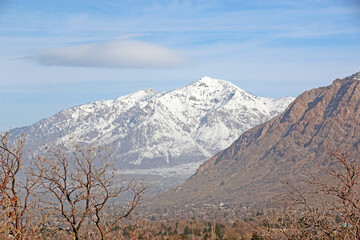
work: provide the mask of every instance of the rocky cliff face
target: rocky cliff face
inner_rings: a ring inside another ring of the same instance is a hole
[[[200,166],[195,175],[193,176],[181,186],[157,197],[154,201],[165,205],[170,201],[174,204],[202,202],[236,202],[253,204],[257,202],[266,202],[283,191],[281,180],[290,177],[297,179],[305,176],[321,174],[319,166],[324,159],[328,158],[329,151],[339,149],[346,152],[350,152],[354,155],[360,156],[360,72],[344,79],[337,79],[330,86],[314,89],[303,93],[290,104],[283,114],[242,134],[230,147],[220,152]]]

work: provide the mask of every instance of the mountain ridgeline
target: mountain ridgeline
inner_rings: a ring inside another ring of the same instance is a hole
[[[71,136],[80,138],[87,143],[101,144],[112,149],[116,167],[124,169],[142,169],[169,166],[197,162],[202,162],[228,146],[245,131],[254,126],[264,122],[281,113],[294,98],[289,97],[276,99],[258,97],[243,90],[229,82],[205,77],[183,88],[163,93],[157,92],[151,89],[139,91],[119,98],[115,100],[102,100],[64,110],[49,118],[40,121],[28,127],[19,128],[11,130],[13,138],[24,133],[29,140],[25,144],[34,151],[42,147],[44,143],[52,143],[57,144],[67,141]]]
[[[305,92],[295,99],[281,115],[267,122],[257,126],[243,133],[231,146],[215,155],[200,166],[196,173],[182,185],[157,196],[151,200],[159,207],[163,207],[193,203],[214,203],[227,202],[254,205],[271,201],[285,191],[282,181],[289,177],[296,180],[308,176],[319,175],[323,173],[320,166],[324,159],[329,159],[328,151],[339,150],[354,156],[360,156],[360,72],[344,79],[337,79],[330,86],[313,89]]]

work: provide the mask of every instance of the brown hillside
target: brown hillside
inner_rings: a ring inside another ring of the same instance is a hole
[[[347,78],[335,80],[332,85],[311,90],[303,93],[288,107],[282,115],[256,127],[246,132],[228,148],[208,160],[198,169],[196,174],[179,187],[159,195],[152,199],[150,205],[163,206],[180,205],[188,203],[213,203],[226,202],[252,204],[268,201],[284,191],[281,180],[289,176],[295,179],[299,179],[305,175],[322,173],[318,165],[327,158],[329,149],[346,149],[356,155],[360,155],[360,72]]]

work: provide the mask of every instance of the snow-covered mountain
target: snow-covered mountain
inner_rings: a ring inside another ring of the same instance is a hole
[[[71,136],[80,137],[88,143],[99,143],[112,148],[117,167],[124,169],[130,169],[165,168],[198,162],[202,162],[227,147],[245,131],[282,113],[289,103],[293,101],[292,97],[277,99],[258,97],[243,90],[229,82],[208,77],[204,77],[183,88],[163,93],[157,92],[151,89],[143,90],[121,97],[115,100],[102,100],[64,110],[51,117],[40,121],[30,126],[12,130],[13,137],[24,132],[28,139],[27,146],[34,150],[39,149],[46,142],[59,143],[66,140]]]

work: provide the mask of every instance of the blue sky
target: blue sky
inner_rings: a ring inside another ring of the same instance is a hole
[[[246,0],[206,0],[166,0],[106,0],[0,0],[0,112],[0,130],[28,125],[54,114],[62,109],[101,99],[112,99],[141,89],[152,88],[158,91],[167,91],[184,86],[204,76],[228,80],[245,90],[260,96],[273,97],[296,96],[309,89],[331,84],[332,80],[350,75],[360,70],[360,0]]]

